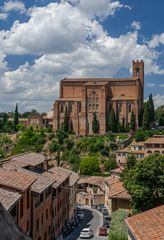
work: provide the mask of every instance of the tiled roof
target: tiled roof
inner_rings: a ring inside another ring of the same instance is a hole
[[[112,177],[108,177],[105,179],[105,183],[109,186],[119,181],[118,178]]]
[[[7,211],[11,209],[9,208],[12,208],[21,197],[21,195],[20,194],[16,192],[12,192],[7,190],[5,190],[1,188],[0,189],[0,202]]]
[[[129,229],[130,229],[137,240],[164,240],[164,205],[157,207],[141,213],[133,216],[125,220],[126,224],[127,224]]]
[[[21,168],[20,168],[18,169],[17,170],[17,171],[26,173],[30,175],[35,177],[36,179],[36,181],[32,184],[31,189],[32,191],[40,194],[41,193],[49,187],[55,182],[55,179],[49,176],[49,177],[44,175],[44,173],[40,174],[39,174],[35,172],[31,171]]]
[[[156,136],[148,138],[145,142],[145,144],[164,144],[164,136],[162,135],[160,136]]]
[[[89,177],[84,177],[79,180],[78,183],[79,184],[86,184],[84,183],[94,185],[99,187],[99,189],[100,187],[102,191],[105,191],[105,179],[107,179],[106,177],[96,176],[87,176]]]
[[[3,168],[9,169],[18,168],[23,168],[28,166],[30,165],[26,163],[21,161],[15,160],[11,160],[9,161],[8,161],[4,163],[3,164]]]
[[[101,82],[106,81],[130,81],[134,80],[134,81],[138,79],[139,78],[66,78],[61,81],[66,82],[76,82],[76,81],[78,82],[83,81],[81,82],[92,81],[103,81]]]
[[[120,168],[116,168],[116,169],[111,170],[111,173],[122,173],[122,170]]]
[[[43,175],[47,176],[55,180],[54,184],[53,185],[54,189],[55,188],[59,186],[70,176],[70,172],[68,171],[66,171],[66,169],[59,167],[53,167],[50,169],[46,172],[45,171]]]
[[[131,197],[130,196],[126,189],[124,188],[123,184],[124,183],[119,181],[113,184],[111,184],[109,191],[109,196],[107,197],[112,198],[125,199],[130,200]]]
[[[144,141],[137,141],[139,142],[133,141],[131,144],[131,146],[144,146]]]
[[[1,186],[5,186],[10,188],[17,189],[21,191],[25,191],[27,189],[35,182],[36,178],[36,177],[30,175],[22,172],[18,172],[17,170],[11,170],[0,168],[0,184]]]
[[[21,155],[13,157],[10,159],[15,160],[21,162],[22,162],[28,165],[35,166],[40,164],[44,162],[44,155],[36,153],[31,152],[29,153],[21,154]]]

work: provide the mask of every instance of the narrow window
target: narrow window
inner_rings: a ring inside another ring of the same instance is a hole
[[[20,216],[22,219],[23,215],[23,198],[22,196],[20,203]]]

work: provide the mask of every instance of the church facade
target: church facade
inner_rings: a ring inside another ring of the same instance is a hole
[[[86,135],[93,134],[92,126],[93,122],[93,116],[96,112],[96,116],[99,122],[99,134],[105,134],[107,130],[109,115],[111,108],[113,108],[118,119],[121,125],[122,121],[124,121],[126,125],[130,124],[132,110],[136,117],[136,127],[138,127],[138,116],[140,111],[143,107],[144,95],[144,61],[132,61],[132,78],[66,78],[60,81],[60,95],[58,100],[56,100],[53,106],[53,130],[55,131],[61,127],[64,121],[65,108],[66,110],[66,107],[69,115],[69,120],[70,128],[78,135]]]

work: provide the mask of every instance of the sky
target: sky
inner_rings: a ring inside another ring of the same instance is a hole
[[[36,108],[39,112],[48,111],[52,108],[53,103],[58,97],[60,80],[66,77],[131,77],[132,60],[144,60],[145,66],[145,100],[152,92],[156,108],[164,103],[164,13],[163,15],[164,4],[163,0],[94,0],[0,0],[0,111],[13,111],[17,102],[21,113]]]

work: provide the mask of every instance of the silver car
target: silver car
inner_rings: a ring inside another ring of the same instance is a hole
[[[80,234],[80,238],[83,239],[89,239],[93,237],[93,231],[89,228],[84,228],[81,232]]]

